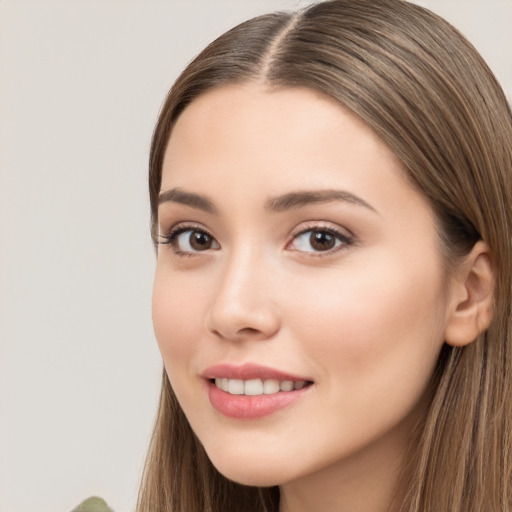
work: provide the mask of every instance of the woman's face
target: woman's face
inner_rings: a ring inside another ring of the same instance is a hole
[[[407,183],[400,163],[381,140],[358,118],[332,100],[306,89],[266,89],[258,85],[235,85],[209,91],[187,107],[174,128],[165,155],[159,211],[160,242],[153,294],[153,315],[155,331],[169,379],[186,416],[215,466],[230,479],[252,485],[290,484],[331,474],[351,479],[355,470],[363,473],[400,459],[404,444],[423,409],[424,398],[443,340],[450,291],[445,281],[432,210],[422,196]]]

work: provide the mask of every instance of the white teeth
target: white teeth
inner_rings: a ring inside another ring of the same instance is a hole
[[[294,389],[294,385],[293,381],[282,381],[280,384],[280,390],[283,391],[290,391]]]
[[[229,389],[229,379],[225,378],[216,378],[215,380],[215,384],[217,388],[222,389],[222,390],[227,392]]]
[[[264,394],[273,394],[279,392],[280,388],[279,381],[274,379],[268,379],[270,380],[265,380],[263,384],[263,390]]]
[[[245,395],[259,395],[263,394],[263,383],[261,379],[254,379],[252,380],[248,380],[245,382],[245,386],[244,391],[245,391]]]
[[[266,394],[274,394],[283,391],[285,392],[302,389],[307,383],[303,380],[294,382],[290,380],[281,381],[274,379],[266,379],[268,380],[256,379],[246,380],[222,378],[216,378],[215,383],[216,387],[231,394],[238,395],[243,395],[256,396]]]
[[[228,390],[229,393],[239,395],[244,394],[244,382],[243,380],[235,379],[229,379]]]

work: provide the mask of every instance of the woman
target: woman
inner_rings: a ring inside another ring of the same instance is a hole
[[[159,411],[137,507],[141,511],[449,511],[511,511],[510,409],[512,221],[512,116],[502,90],[477,52],[454,28],[427,10],[399,0],[336,0],[315,5],[294,14],[272,14],[245,22],[214,41],[184,71],[168,94],[155,130],[150,157],[150,189],[153,237],[158,252],[153,301],[153,321],[165,367]]]

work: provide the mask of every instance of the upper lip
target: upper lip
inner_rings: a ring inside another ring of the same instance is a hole
[[[252,363],[246,363],[241,365],[237,365],[226,363],[222,363],[210,367],[203,371],[201,377],[209,379],[222,378],[248,380],[255,379],[274,379],[282,381],[286,380],[297,381],[312,381],[306,377],[295,375],[290,373],[264,366]]]

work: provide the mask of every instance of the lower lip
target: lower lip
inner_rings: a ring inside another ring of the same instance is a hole
[[[287,392],[279,392],[274,394],[250,396],[248,395],[234,395],[226,392],[220,389],[211,381],[207,381],[209,393],[209,398],[212,405],[216,410],[225,416],[238,419],[255,419],[264,417],[275,413],[298,400],[310,389],[311,385],[305,387],[301,389]]]

